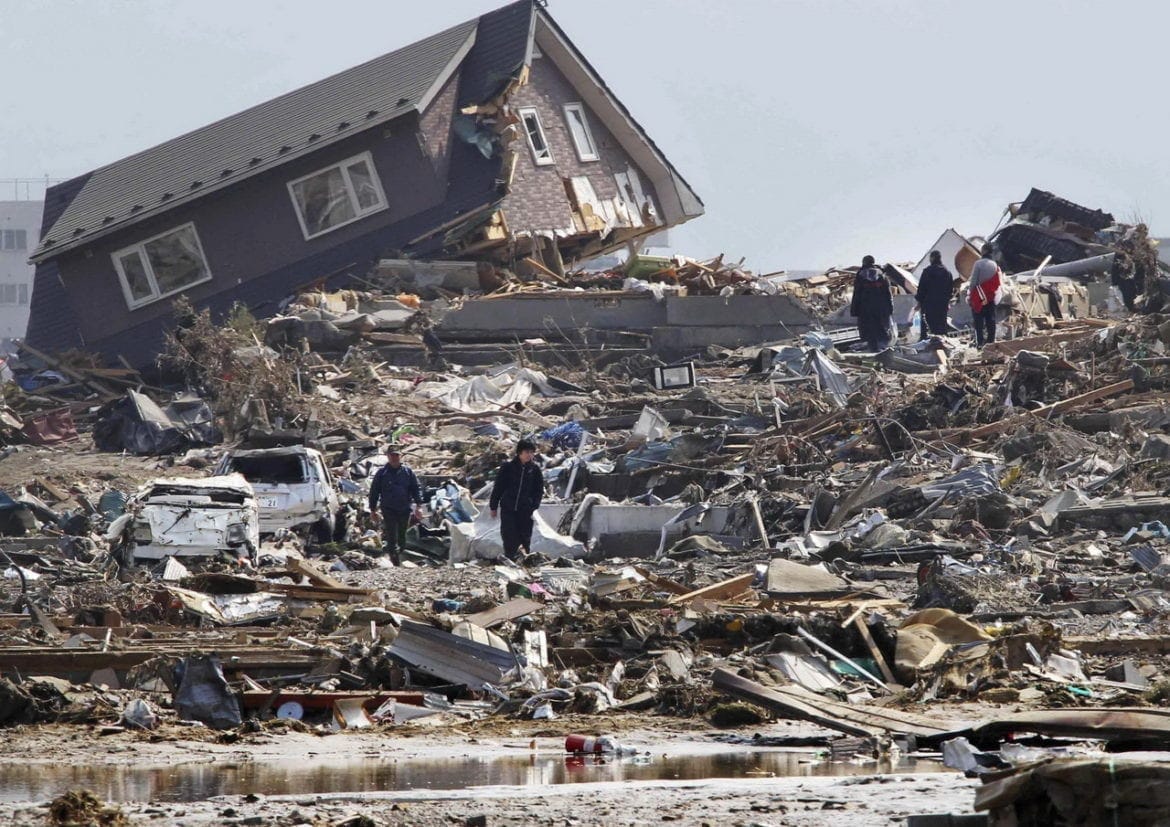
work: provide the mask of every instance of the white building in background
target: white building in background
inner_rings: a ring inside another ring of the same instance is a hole
[[[0,339],[23,338],[28,325],[34,268],[28,261],[31,249],[37,245],[44,202],[37,200],[17,200],[13,201],[0,201]]]

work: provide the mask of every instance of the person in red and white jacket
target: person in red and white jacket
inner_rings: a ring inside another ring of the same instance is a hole
[[[996,327],[996,307],[1002,282],[1002,271],[993,258],[993,252],[990,245],[985,245],[982,251],[982,257],[974,265],[971,273],[968,302],[972,310],[976,341],[976,346],[980,348],[995,341]]]

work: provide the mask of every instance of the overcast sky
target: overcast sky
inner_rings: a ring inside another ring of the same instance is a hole
[[[916,259],[950,225],[967,235],[989,233],[1008,202],[1021,200],[1033,185],[1128,220],[1138,215],[1169,234],[1170,110],[1162,98],[1170,4],[1129,2],[961,0],[550,0],[552,14],[701,196],[708,214],[673,233],[676,250],[699,257],[725,252],[761,272],[856,263],[866,252],[887,260]],[[76,175],[388,51],[502,4],[502,0],[329,0],[1,0],[0,5],[0,77],[4,77],[0,178]]]

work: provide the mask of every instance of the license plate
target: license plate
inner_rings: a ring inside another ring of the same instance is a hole
[[[259,497],[259,507],[264,508],[274,509],[279,507],[279,502],[277,497]]]

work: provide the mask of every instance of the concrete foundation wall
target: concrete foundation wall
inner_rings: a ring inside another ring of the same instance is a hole
[[[704,326],[718,327],[727,326],[747,326],[806,325],[810,323],[810,315],[791,296],[781,294],[773,296],[759,295],[666,297],[667,325]]]
[[[521,338],[587,330],[614,330],[650,334],[652,350],[663,353],[689,352],[711,344],[732,347],[784,340],[808,331],[813,323],[811,316],[788,296],[672,297],[662,304],[649,296],[635,294],[611,295],[582,294],[575,296],[544,296],[467,301],[461,307],[448,313],[440,324],[440,334],[453,338],[487,334]]]
[[[503,335],[543,335],[559,327],[567,333],[585,327],[613,330],[648,330],[666,323],[666,309],[651,296],[634,295],[610,296],[591,296],[583,294],[572,298],[555,296],[524,298],[484,299],[464,302],[461,307],[446,314],[439,326],[441,332],[457,333],[462,332],[472,333],[489,331]]]

